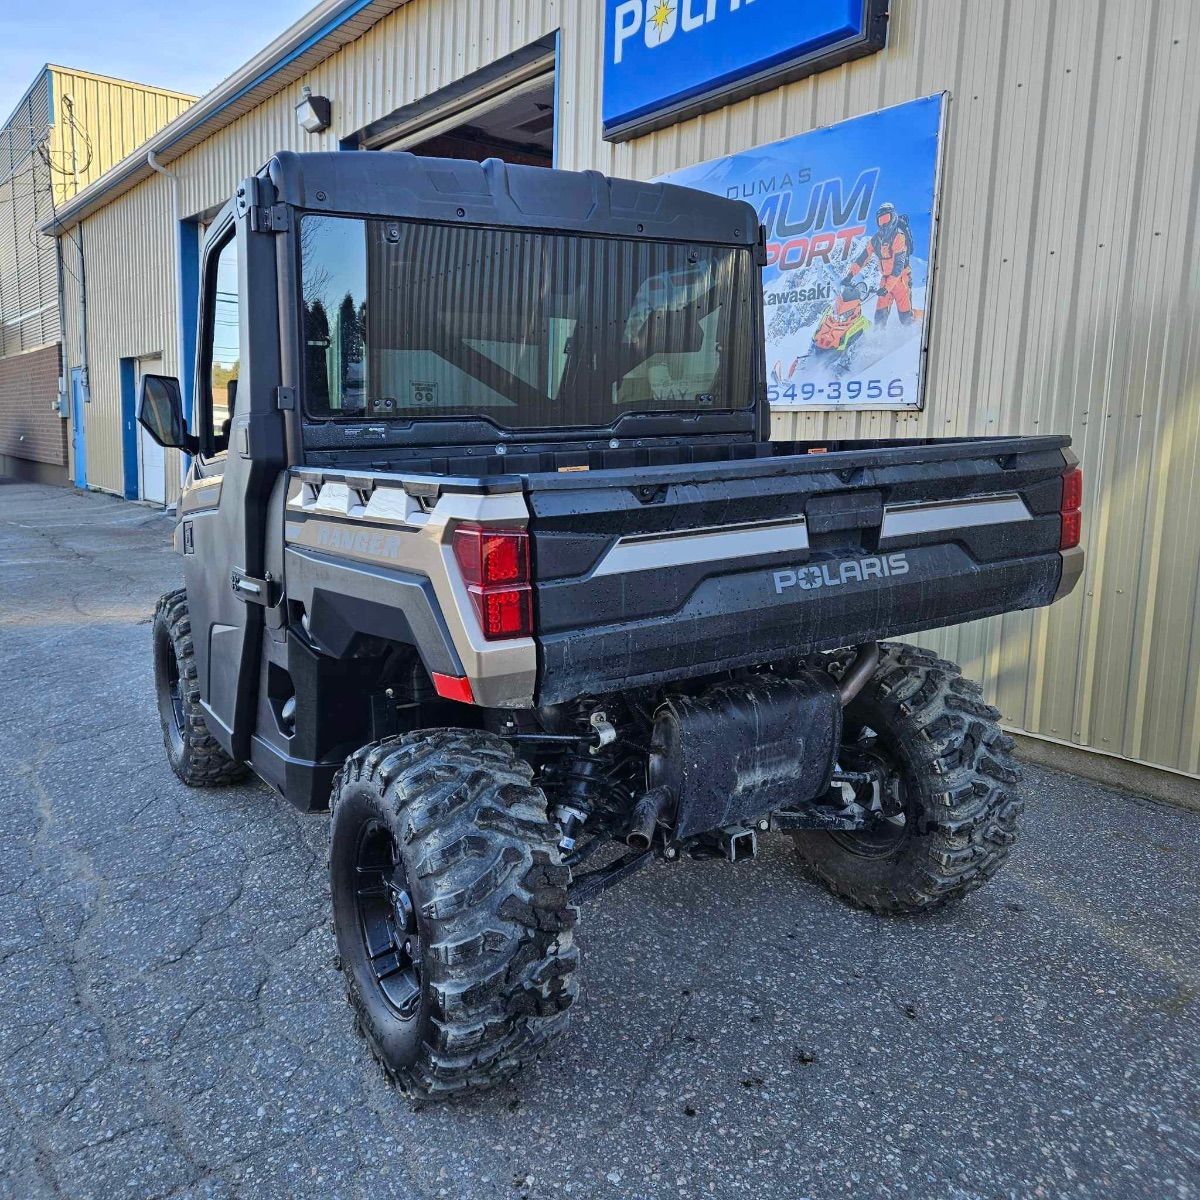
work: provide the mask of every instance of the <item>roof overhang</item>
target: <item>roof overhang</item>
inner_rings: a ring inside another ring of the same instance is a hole
[[[324,0],[205,96],[54,213],[53,218],[40,226],[42,233],[51,236],[60,234],[155,173],[147,161],[151,151],[160,164],[167,165],[295,81],[403,5],[408,0]]]

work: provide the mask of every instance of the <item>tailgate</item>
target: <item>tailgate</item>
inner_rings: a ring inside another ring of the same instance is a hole
[[[686,678],[1051,603],[1063,574],[1059,514],[1069,438],[1045,437],[838,446],[831,454],[784,454],[750,461],[527,476],[536,592],[540,703]]]

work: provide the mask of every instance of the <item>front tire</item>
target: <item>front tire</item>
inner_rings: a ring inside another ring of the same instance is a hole
[[[571,935],[578,916],[567,895],[571,871],[560,862],[557,828],[547,821],[545,795],[531,783],[531,770],[502,739],[478,731],[453,729],[411,733],[366,746],[348,759],[333,787],[330,864],[334,925],[349,1001],[365,1039],[391,1079],[415,1099],[485,1089],[527,1066],[549,1039],[564,1028],[578,988],[573,978],[579,956]]]
[[[999,729],[999,711],[984,701],[980,686],[962,676],[958,667],[927,651],[901,644],[884,645],[876,671],[845,712],[844,756],[881,764],[893,774],[896,811],[890,821],[880,814],[863,832],[806,832],[793,835],[800,861],[836,894],[854,905],[884,913],[916,913],[959,900],[991,879],[1005,863],[1017,838],[1017,823],[1024,806],[1012,739]]]
[[[199,681],[185,590],[180,589],[161,596],[156,608],[152,629],[156,696],[165,749],[173,771],[184,784],[194,787],[220,786],[240,782],[248,773],[246,766],[230,757],[208,730],[200,700]]]

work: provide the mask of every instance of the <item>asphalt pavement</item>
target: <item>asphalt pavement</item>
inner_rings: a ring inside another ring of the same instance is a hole
[[[386,1083],[354,1032],[334,962],[325,873],[327,818],[297,814],[260,784],[206,792],[184,789],[166,767],[153,700],[149,635],[153,602],[181,578],[165,516],[112,498],[12,482],[0,485],[0,1063],[0,1197],[158,1197],[583,1198],[752,1197],[756,1200],[899,1197],[923,1200],[1200,1197],[1200,816],[1031,766],[1023,841],[1002,876],[955,910],[912,921],[852,912],[802,875],[784,839],[767,839],[757,862],[657,865],[591,903],[582,918],[583,991],[571,1032],[519,1082],[484,1098],[416,1110]]]

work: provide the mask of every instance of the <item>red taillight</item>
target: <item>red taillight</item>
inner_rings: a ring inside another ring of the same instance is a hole
[[[516,530],[491,530],[475,526],[461,526],[453,532],[453,548],[467,585],[486,586],[510,583],[528,583],[530,575],[529,566],[529,540],[527,532]]]
[[[485,636],[490,639],[529,636],[532,632],[532,599],[529,587],[511,587],[492,590],[471,589],[472,594]]]
[[[462,526],[454,530],[452,537],[453,550],[477,613],[484,636],[490,640],[527,636],[533,633],[533,613],[528,533],[519,530],[491,529],[474,526]]]
[[[1081,508],[1083,496],[1083,474],[1079,468],[1075,468],[1064,474],[1062,486],[1060,550],[1066,550],[1078,546],[1081,539]]]
[[[1063,476],[1063,487],[1061,508],[1062,512],[1075,511],[1081,509],[1083,496],[1083,474],[1081,469],[1074,468]]]

